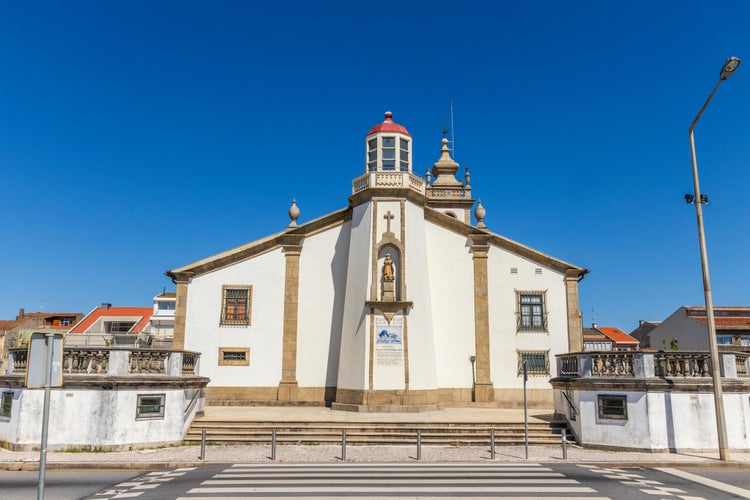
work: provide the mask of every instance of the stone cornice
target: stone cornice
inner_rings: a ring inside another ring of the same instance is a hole
[[[376,198],[406,199],[420,206],[424,206],[427,200],[426,196],[412,189],[404,187],[400,188],[387,187],[381,188],[368,188],[349,197],[349,202],[351,207],[359,205]]]
[[[708,377],[700,378],[675,378],[593,377],[557,377],[550,380],[550,384],[556,389],[569,389],[599,391],[647,392],[682,392],[713,393],[712,379]],[[744,393],[750,391],[750,379],[722,379],[722,388],[725,393],[737,392]]]
[[[426,207],[424,211],[426,220],[453,231],[470,239],[472,245],[489,244],[509,251],[515,254],[570,276],[580,277],[588,273],[588,269],[582,268],[553,257],[487,230],[475,227],[460,221],[435,210]]]
[[[80,387],[108,389],[127,388],[142,388],[146,389],[163,388],[205,388],[210,381],[209,377],[193,376],[181,376],[147,375],[121,376],[74,374],[64,374],[61,390]],[[24,375],[7,375],[0,377],[0,387],[19,388],[24,388]]]
[[[332,227],[338,226],[351,219],[351,208],[347,207],[309,222],[270,236],[196,262],[164,273],[176,282],[181,280],[185,281],[195,276],[201,275],[274,250],[289,245],[300,245],[302,241],[306,237]]]

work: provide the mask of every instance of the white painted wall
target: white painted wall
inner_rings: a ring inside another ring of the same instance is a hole
[[[277,386],[281,378],[281,361],[282,353],[285,258],[281,248],[194,278],[188,288],[185,345],[185,349],[202,352],[201,375],[209,377],[211,386]],[[222,303],[222,285],[253,285],[251,326],[230,325],[219,325]],[[250,366],[218,366],[218,351],[219,347],[240,348],[250,347]]]
[[[671,340],[675,338],[678,342],[678,350],[704,350],[708,349],[708,331],[707,324],[698,320],[687,316],[685,307],[680,307],[657,327],[651,331],[650,337],[652,350],[660,350],[671,351]]]
[[[630,449],[638,449],[662,452],[666,451],[717,450],[718,444],[713,395],[706,392],[658,392],[603,390],[570,391],[571,400],[578,411],[577,419],[571,422],[569,408],[562,396],[560,389],[555,389],[555,412],[565,415],[582,445]],[[724,405],[727,423],[728,444],[730,449],[750,449],[750,392],[724,392]],[[598,415],[597,398],[598,394],[627,396],[627,420],[600,419]]]
[[[426,251],[429,274],[429,296],[432,302],[433,325],[436,359],[438,386],[444,388],[472,388],[472,368],[469,357],[475,354],[473,265],[472,255],[467,244],[467,238],[435,224],[425,222]]]
[[[518,358],[517,351],[536,351],[549,350],[550,376],[530,376],[527,382],[528,389],[549,389],[549,378],[556,376],[555,355],[568,351],[567,310],[564,276],[558,272],[497,247],[491,246],[488,259],[491,372],[494,388],[512,388],[521,389],[523,385],[523,377],[518,375]],[[516,291],[546,291],[545,307],[547,312],[548,332],[517,332]],[[516,268],[518,273],[512,274],[511,268]],[[536,269],[541,269],[541,274],[537,274]]]
[[[434,389],[438,388],[435,339],[434,330],[432,297],[430,285],[431,269],[429,262],[425,220],[423,208],[407,201],[405,205],[406,219],[405,230],[406,234],[405,238],[407,247],[405,258],[406,272],[406,299],[414,303],[414,307],[408,312],[409,388],[413,390]]]
[[[50,451],[101,447],[105,449],[126,449],[130,447],[181,444],[184,435],[196,412],[203,409],[203,398],[184,416],[184,411],[193,393],[182,389],[174,389],[165,384],[159,389],[133,389],[120,387],[116,390],[100,388],[64,388],[51,390],[48,447]],[[11,420],[0,419],[0,438],[18,446],[30,449],[40,445],[44,390],[16,389],[13,403]],[[164,417],[155,419],[136,419],[137,396],[151,394],[165,394]]]
[[[369,325],[367,318],[365,303],[369,299],[371,258],[372,203],[368,202],[354,207],[352,217],[346,279],[346,291],[341,336],[341,346],[338,371],[337,387],[347,389],[366,389],[368,385],[369,355]]]
[[[344,224],[306,238],[300,258],[300,265],[297,352],[297,378],[299,386],[304,387],[336,386],[339,361],[341,330],[343,317],[349,250],[350,222]]]

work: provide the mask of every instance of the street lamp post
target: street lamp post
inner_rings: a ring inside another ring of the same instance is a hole
[[[712,373],[712,381],[717,425],[719,454],[722,461],[729,461],[728,443],[721,382],[719,361],[714,314],[711,290],[703,218],[702,205],[708,201],[706,195],[701,195],[700,190],[694,138],[694,128],[714,95],[723,81],[730,77],[736,70],[740,63],[740,58],[730,57],[725,62],[720,74],[720,78],[718,82],[689,128],[694,188],[694,196],[692,200],[686,195],[686,200],[695,205],[697,221],[706,310]]]

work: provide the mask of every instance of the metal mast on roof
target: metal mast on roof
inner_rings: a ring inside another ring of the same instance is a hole
[[[454,160],[456,158],[455,149],[455,138],[454,117],[453,104],[451,99],[450,103],[450,107],[451,133],[451,143],[453,155]]]

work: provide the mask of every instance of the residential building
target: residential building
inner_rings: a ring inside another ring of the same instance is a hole
[[[635,350],[639,348],[639,341],[616,327],[606,327],[593,324],[591,328],[583,328],[583,338],[584,350],[589,351],[599,350],[602,351]]]
[[[154,337],[155,341],[164,343],[172,341],[174,330],[175,309],[176,301],[176,292],[164,292],[154,297],[154,303],[153,310],[150,322],[150,332]]]
[[[134,344],[140,335],[146,335],[150,333],[150,322],[154,307],[114,307],[108,303],[103,303],[95,308],[78,323],[67,332],[66,341],[68,345],[78,344],[89,345]]]
[[[657,322],[640,320],[637,328],[630,333],[632,337],[639,341],[640,347],[642,349],[651,349],[651,332],[657,327],[661,324],[661,322]]]
[[[526,386],[529,404],[552,406],[550,378],[556,376],[555,355],[583,349],[577,285],[588,271],[492,232],[485,223],[488,210],[474,200],[468,171],[458,179],[459,164],[451,157],[447,139],[443,139],[438,159],[424,179],[412,169],[412,135],[386,112],[385,121],[374,126],[364,138],[363,168],[353,182],[346,207],[299,225],[296,201],[289,210],[290,224],[275,234],[165,273],[177,284],[173,347],[201,353],[201,374],[211,378],[206,395],[208,404],[331,404],[334,409],[357,411],[424,411],[452,405],[522,406]],[[310,176],[330,175],[322,166]],[[526,385],[523,380],[524,362],[530,374]]]
[[[0,373],[3,373],[6,365],[8,349],[27,345],[30,335],[35,332],[48,333],[63,333],[76,324],[83,317],[82,313],[35,312],[27,313],[21,307],[15,320],[0,320]]]
[[[658,326],[650,332],[651,342],[651,348],[655,350],[705,350],[709,348],[707,318],[705,306],[681,306]],[[737,350],[750,351],[750,306],[714,306],[717,345],[724,348]]]

